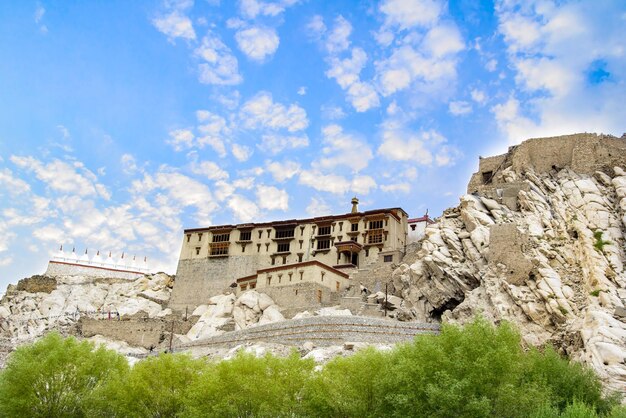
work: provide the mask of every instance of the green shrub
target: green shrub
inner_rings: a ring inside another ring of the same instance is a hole
[[[94,389],[115,375],[124,376],[128,370],[128,365],[124,357],[102,347],[95,348],[93,343],[85,341],[80,342],[72,337],[63,339],[58,333],[50,333],[33,344],[20,347],[10,355],[6,368],[0,373],[0,416],[13,417],[79,417],[88,416],[87,407]]]

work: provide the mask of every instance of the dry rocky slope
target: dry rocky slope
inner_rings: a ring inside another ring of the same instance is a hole
[[[626,138],[586,135],[530,140],[501,156],[482,159],[480,171],[472,178],[467,195],[461,197],[460,205],[445,211],[436,223],[427,227],[425,239],[408,247],[403,262],[393,269],[387,264],[357,273],[353,279],[373,290],[387,282],[394,297],[394,317],[405,321],[465,323],[479,314],[495,322],[507,320],[517,325],[526,344],[536,346],[550,343],[574,359],[591,365],[611,390],[626,391],[626,229]],[[9,288],[0,303],[0,356],[16,345],[36,338],[49,329],[58,329],[67,334],[84,334],[79,317],[107,319],[108,311],[120,312],[122,321],[140,316],[154,322],[181,320],[167,308],[173,278],[164,274],[155,274],[133,281],[79,277],[33,277]],[[189,344],[229,332],[284,320],[280,308],[266,295],[250,291],[236,297],[231,294],[215,296],[189,314],[189,321],[185,327],[175,329],[174,344]],[[152,340],[137,340],[138,330],[132,327],[132,338],[115,338],[117,334],[90,337],[128,355],[143,356]],[[300,350],[319,360],[348,353],[345,347],[314,348],[309,344]],[[288,348],[273,344],[249,344],[248,349],[258,354],[269,350],[277,353],[288,352]],[[349,310],[324,308],[314,313],[301,313],[295,317],[314,315],[351,315]],[[227,357],[233,354],[231,348],[211,349],[206,348],[193,354]],[[168,332],[156,330],[157,349],[167,347]],[[382,298],[372,295],[367,301],[380,303]],[[356,286],[349,295],[360,294],[361,288]],[[163,326],[151,321],[150,328]]]

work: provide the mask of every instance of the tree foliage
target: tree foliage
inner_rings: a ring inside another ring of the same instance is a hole
[[[92,391],[99,385],[115,375],[124,375],[128,368],[126,360],[115,352],[101,347],[96,349],[92,343],[84,341],[80,342],[72,337],[63,339],[58,333],[50,333],[33,344],[20,347],[11,354],[6,367],[0,374],[0,416],[15,417],[86,417],[86,404]]]
[[[0,372],[0,416],[70,417],[300,417],[507,417],[560,418],[595,417],[626,418],[626,410],[615,396],[603,394],[599,379],[589,368],[563,359],[553,348],[523,350],[518,332],[506,322],[495,327],[481,318],[463,327],[444,325],[440,335],[423,335],[408,343],[387,351],[364,349],[351,356],[335,358],[322,367],[316,367],[312,360],[303,360],[296,351],[284,359],[270,355],[259,358],[241,351],[232,359],[218,362],[192,358],[181,354],[164,354],[139,361],[130,369],[123,357],[92,344],[50,334],[35,344],[22,347],[12,354],[5,370]]]

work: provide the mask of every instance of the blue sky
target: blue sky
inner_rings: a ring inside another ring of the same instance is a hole
[[[622,135],[626,118],[626,5],[620,1],[508,1],[496,2],[412,0],[349,1],[247,0],[238,1],[172,0],[127,2],[7,1],[0,3],[0,286],[43,271],[51,254],[63,243],[66,248],[148,256],[152,267],[174,273],[184,227],[306,217],[348,211],[351,196],[358,195],[362,209],[401,206],[412,216],[439,215],[445,208],[456,205],[480,156],[499,153],[526,138],[587,131]]]

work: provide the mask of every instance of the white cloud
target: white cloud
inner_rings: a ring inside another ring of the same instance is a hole
[[[371,149],[366,141],[357,137],[353,134],[345,133],[339,125],[333,124],[324,127],[322,131],[324,147],[322,149],[323,157],[315,161],[312,165],[316,168],[327,169],[333,169],[338,166],[345,166],[356,172],[365,169],[373,157]]]
[[[231,130],[223,117],[207,111],[198,111],[197,116],[198,120],[201,124],[197,127],[200,135],[197,141],[200,148],[206,145],[211,146],[221,158],[226,156],[225,138],[228,138],[231,134]]]
[[[472,107],[470,103],[463,101],[453,101],[449,103],[449,112],[454,115],[462,115],[466,114],[471,113],[472,109]]]
[[[238,161],[243,162],[249,159],[252,154],[252,149],[249,147],[243,145],[237,144],[233,144],[232,147],[232,151],[233,155]]]
[[[350,182],[340,175],[330,174],[325,175],[318,171],[314,170],[304,170],[300,172],[299,183],[310,187],[316,190],[328,192],[336,194],[345,194],[350,188]]]
[[[201,175],[210,180],[223,180],[229,178],[229,174],[224,170],[217,164],[211,161],[203,161],[199,163],[193,163],[191,166],[191,171],[195,174]]]
[[[490,59],[485,65],[485,67],[489,72],[493,72],[497,69],[497,65],[498,63],[496,59]]]
[[[309,140],[306,134],[298,135],[291,135],[267,134],[262,136],[261,143],[257,146],[264,151],[274,155],[279,153],[287,149],[294,149],[306,147],[309,145]]]
[[[364,112],[374,107],[378,107],[380,103],[378,94],[372,85],[367,82],[358,82],[351,85],[348,89],[348,99],[351,103],[357,112]]]
[[[471,92],[471,96],[474,101],[479,104],[485,104],[487,100],[487,97],[485,92],[481,90],[477,89],[472,89]]]
[[[251,59],[257,61],[263,61],[274,54],[279,45],[279,38],[276,32],[273,28],[263,27],[252,27],[237,32],[235,36],[239,49]]]
[[[510,143],[516,143],[528,137],[558,135],[576,132],[601,132],[621,135],[624,129],[623,122],[626,118],[626,109],[622,104],[626,91],[626,84],[620,81],[626,77],[626,56],[623,41],[626,37],[626,28],[621,17],[622,9],[614,2],[572,2],[553,7],[548,4],[505,2],[496,5],[499,29],[507,45],[509,65],[515,72],[515,82],[524,94],[511,94],[508,99],[492,107],[492,111],[500,128],[507,136]]]
[[[256,193],[258,205],[261,209],[288,211],[288,204],[289,196],[286,190],[277,188],[272,186],[259,185],[257,188]]]
[[[35,229],[33,232],[33,236],[41,241],[48,242],[61,243],[69,241],[68,237],[65,233],[65,231],[53,225],[48,225],[43,227]]]
[[[307,127],[309,122],[305,110],[296,104],[292,104],[287,107],[283,104],[274,102],[271,93],[262,91],[242,105],[240,115],[240,119],[245,127],[252,129],[256,128],[279,129],[285,129],[290,132],[294,132],[302,130]]]
[[[322,16],[318,15],[314,15],[308,23],[307,23],[306,27],[308,35],[315,39],[320,39],[322,35],[326,32],[327,29]]]
[[[175,151],[181,151],[185,149],[191,148],[194,144],[194,134],[188,129],[177,129],[169,132],[170,138],[165,142],[173,147]]]
[[[45,183],[52,189],[60,192],[74,194],[81,196],[91,196],[98,195],[105,199],[110,199],[109,193],[104,185],[97,183],[97,178],[92,172],[86,169],[82,163],[76,162],[72,165],[56,159],[46,165],[32,157],[25,157],[11,156],[10,159],[15,165],[25,170],[34,172],[37,178]]]
[[[392,161],[410,161],[422,165],[430,165],[434,163],[438,166],[444,166],[453,164],[460,154],[456,148],[446,145],[446,139],[440,134],[434,131],[425,131],[417,134],[401,129],[384,129],[382,136],[382,142],[377,153]]]
[[[43,18],[46,11],[44,7],[38,2],[36,5],[34,16],[34,20],[35,22],[38,26],[41,33],[46,34],[48,31],[47,25],[43,24]]]
[[[375,181],[372,177],[365,175],[361,176],[355,176],[352,181],[350,187],[351,191],[355,193],[364,195],[369,193],[372,189],[376,189],[377,185]]]
[[[323,119],[336,120],[342,119],[346,117],[346,113],[342,108],[338,106],[328,105],[324,105],[320,108]]]
[[[306,95],[307,91],[307,87],[303,86],[302,86],[298,89],[297,94],[302,96]]]
[[[132,174],[138,171],[138,168],[136,163],[136,159],[130,154],[123,154],[120,160],[122,166],[122,170],[127,174]]]
[[[257,219],[259,214],[259,209],[257,205],[253,202],[240,195],[235,194],[231,196],[228,202],[228,206],[231,210],[237,219],[241,222],[249,222],[253,221]]]
[[[352,48],[351,57],[342,60],[336,57],[331,57],[329,61],[330,68],[326,72],[327,77],[336,79],[337,83],[344,89],[348,88],[352,84],[359,80],[359,74],[364,67],[367,61],[367,55],[362,48]]]
[[[222,42],[218,36],[209,32],[203,39],[201,44],[193,53],[198,57],[205,61],[198,66],[199,74],[199,81],[204,84],[227,85],[236,85],[242,82],[243,78],[239,73],[238,62],[228,47]]]
[[[30,185],[22,179],[14,177],[12,171],[7,168],[0,170],[0,195],[3,191],[7,191],[11,194],[21,194],[26,193],[30,191]]]
[[[333,54],[339,53],[347,49],[350,44],[349,37],[352,31],[352,25],[344,17],[340,15],[335,20],[333,28],[327,35],[325,45],[328,53]]]
[[[309,204],[305,209],[308,215],[314,217],[327,215],[331,213],[331,209],[324,199],[315,197],[312,197]]]
[[[185,15],[178,10],[174,10],[169,13],[160,17],[153,19],[152,23],[158,30],[164,34],[171,40],[179,37],[185,39],[192,40],[196,38],[196,35],[191,20]]]
[[[271,174],[275,181],[281,183],[289,179],[298,174],[300,170],[300,166],[297,162],[291,161],[284,161],[282,162],[268,162],[266,165],[267,171]]]
[[[458,53],[464,49],[464,44],[460,33],[457,27],[453,24],[444,23],[430,29],[427,33],[423,41],[423,47],[427,54],[435,58],[439,58]]]
[[[443,11],[442,3],[438,1],[428,0],[386,0],[380,5],[380,9],[386,16],[386,22],[390,25],[396,25],[403,29],[408,29],[417,26],[429,26],[437,22]]]
[[[253,19],[259,16],[276,16],[284,12],[286,8],[295,4],[300,0],[286,0],[270,2],[269,1],[253,0],[240,0],[240,11],[243,16],[249,19]]]
[[[382,185],[379,187],[385,192],[398,192],[407,194],[409,193],[411,188],[409,183],[396,183],[392,184],[388,184]]]

